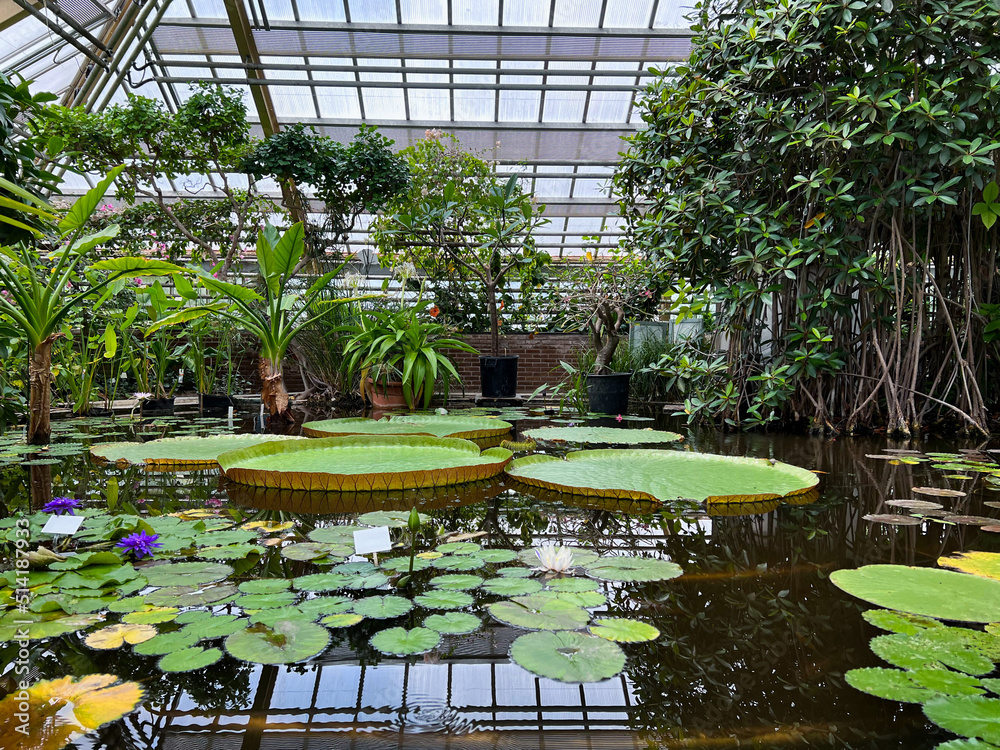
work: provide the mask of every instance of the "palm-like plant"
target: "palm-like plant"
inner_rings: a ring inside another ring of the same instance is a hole
[[[168,262],[135,257],[106,259],[89,266],[91,272],[109,272],[107,276],[80,274],[78,270],[89,252],[117,235],[118,227],[112,226],[90,235],[82,235],[87,221],[122,168],[116,168],[94,188],[78,199],[64,216],[60,217],[50,205],[6,180],[0,181],[0,186],[21,198],[23,202],[3,198],[4,205],[33,215],[41,219],[40,228],[22,225],[31,235],[32,239],[14,246],[0,246],[0,289],[0,314],[6,315],[27,338],[30,352],[29,371],[29,411],[28,440],[32,443],[47,443],[51,433],[50,413],[52,382],[51,361],[53,343],[65,334],[61,330],[67,316],[84,300],[92,300],[97,308],[109,294],[106,288],[120,278],[127,276],[150,276],[175,274],[184,270]]]
[[[199,283],[215,297],[217,301],[185,308],[158,321],[146,330],[147,337],[164,326],[180,324],[214,314],[227,318],[258,338],[261,352],[260,373],[262,384],[262,401],[271,415],[286,415],[291,401],[283,382],[282,361],[289,346],[298,333],[338,305],[378,296],[352,297],[328,301],[317,314],[310,314],[313,303],[346,263],[319,277],[301,294],[289,291],[304,250],[304,227],[299,221],[280,236],[275,228],[270,225],[259,233],[256,251],[259,271],[263,281],[263,295],[250,288],[219,280],[204,272],[198,278]]]

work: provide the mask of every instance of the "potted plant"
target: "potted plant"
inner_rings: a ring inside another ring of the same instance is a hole
[[[590,411],[607,414],[624,414],[627,410],[631,372],[613,372],[611,364],[620,341],[627,335],[627,323],[638,317],[648,317],[655,308],[658,298],[648,265],[643,259],[619,250],[613,251],[604,259],[599,258],[595,247],[582,262],[568,267],[562,277],[564,293],[556,295],[551,304],[551,315],[567,327],[588,332],[595,355],[594,371],[585,375]]]
[[[381,256],[408,259],[420,270],[443,264],[464,270],[470,282],[480,284],[485,295],[490,323],[490,353],[480,356],[481,391],[484,398],[509,398],[516,395],[518,357],[501,350],[500,334],[501,316],[500,294],[525,270],[548,262],[548,255],[535,246],[533,231],[548,222],[540,216],[545,206],[537,206],[533,194],[520,186],[515,175],[506,180],[498,176],[491,164],[456,147],[443,145],[444,133],[429,131],[426,138],[402,153],[407,156],[411,174],[411,190],[391,202],[385,216],[375,224],[375,238]]]
[[[200,413],[225,413],[236,404],[231,391],[235,367],[233,343],[235,336],[235,331],[228,321],[214,317],[206,317],[195,320],[188,329],[189,346],[186,351],[184,361],[191,370],[199,400]]]
[[[344,347],[345,369],[348,379],[360,374],[362,390],[376,408],[397,408],[403,406],[413,409],[419,404],[425,409],[429,407],[434,391],[435,382],[443,374],[446,399],[452,378],[461,383],[460,377],[445,351],[464,351],[475,354],[476,350],[466,343],[451,337],[450,332],[444,325],[433,321],[434,309],[428,301],[419,297],[414,305],[396,310],[379,310],[362,315],[359,325],[342,328],[349,335]]]

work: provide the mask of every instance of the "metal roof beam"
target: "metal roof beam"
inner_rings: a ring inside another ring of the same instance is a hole
[[[240,56],[245,63],[260,66],[260,59],[249,18],[243,0],[223,0],[228,17],[228,26],[232,31]],[[257,84],[251,87],[251,93],[265,135],[271,135],[280,129],[270,94],[262,70],[257,66],[247,72],[247,76]],[[190,19],[196,21],[201,19]]]
[[[57,36],[67,43],[74,47],[95,63],[105,69],[109,69],[109,64],[104,56],[100,56],[89,46],[75,37],[72,29],[67,29],[37,9],[28,0],[13,0],[16,4],[38,20]]]
[[[219,76],[198,77],[199,82],[214,83],[228,85],[246,85],[252,87],[265,87],[272,85],[305,87],[364,88],[379,88],[402,89],[404,93],[409,89],[524,91],[579,91],[583,92],[602,91],[637,91],[643,87],[632,84],[515,84],[442,82],[440,83],[406,80],[404,72],[404,81],[363,81],[327,79],[284,79],[251,77],[247,78],[235,78]],[[189,83],[194,80],[187,76],[154,76],[152,80],[162,83]]]

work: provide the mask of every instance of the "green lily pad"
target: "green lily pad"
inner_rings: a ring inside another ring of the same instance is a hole
[[[195,633],[187,631],[187,626],[180,630],[167,633],[162,633],[133,647],[135,653],[146,656],[157,655],[163,655],[186,649],[195,645],[199,639]]]
[[[483,584],[483,579],[478,576],[466,574],[449,574],[447,575],[441,575],[431,579],[428,584],[433,587],[448,590],[454,590],[458,591],[474,589]]]
[[[195,634],[199,640],[206,640],[228,636],[244,628],[249,624],[246,618],[241,618],[234,615],[214,615],[206,619],[202,619],[185,626],[181,631]]]
[[[830,580],[845,592],[876,605],[913,614],[947,620],[984,623],[1000,621],[1000,581],[939,569],[910,567],[899,565],[871,565],[856,569],[837,570],[831,575]]]
[[[200,562],[181,562],[152,565],[142,568],[142,573],[150,586],[164,587],[177,586],[194,586],[203,585],[220,581],[233,574],[234,569],[228,565],[220,563]]]
[[[443,554],[466,555],[477,552],[481,549],[480,545],[469,542],[455,542],[438,545],[435,550]]]
[[[499,621],[512,626],[530,630],[577,630],[587,625],[590,619],[590,614],[587,610],[555,598],[539,598],[535,596],[518,597],[512,600],[493,603],[488,608],[491,615]]]
[[[487,563],[494,564],[509,562],[516,559],[517,555],[514,551],[507,549],[482,549],[474,554]]]
[[[309,542],[291,544],[282,548],[280,555],[283,557],[291,560],[302,561],[310,561],[325,557],[331,553],[335,546],[327,543]]]
[[[261,555],[264,551],[263,547],[247,544],[231,545],[208,547],[201,548],[195,552],[194,556],[198,558],[210,560],[232,560],[243,559],[253,554]]]
[[[365,589],[376,589],[385,586],[389,581],[388,577],[380,572],[374,572],[372,573],[349,576],[346,584],[346,588],[358,590]]]
[[[256,539],[256,535],[252,532],[240,529],[230,529],[225,531],[219,531],[203,533],[194,540],[196,546],[203,547],[216,547],[234,545],[244,545]]]
[[[659,637],[660,631],[648,623],[628,618],[606,618],[596,620],[588,627],[592,634],[611,641],[629,643],[642,642],[654,640]]]
[[[445,556],[431,560],[431,566],[440,570],[459,571],[468,571],[481,569],[486,563],[479,557],[479,555],[467,555]]]
[[[867,610],[862,615],[867,622],[886,631],[908,635],[915,635],[928,628],[938,628],[944,626],[939,621],[932,619],[890,610]]]
[[[352,580],[353,576],[345,573],[321,573],[303,576],[293,579],[292,583],[295,589],[303,591],[316,592],[325,592],[338,590],[347,587],[348,583]]]
[[[965,638],[951,633],[952,629],[927,629],[929,630],[915,636],[907,636],[899,634],[879,636],[871,640],[870,646],[876,655],[895,666],[908,669],[917,669],[944,665],[975,676],[986,675],[994,669],[993,660]]]
[[[977,738],[996,744],[1000,742],[1000,700],[977,696],[950,696],[934,699],[924,704],[924,712],[928,719],[947,730],[966,737]]]
[[[339,614],[347,612],[353,608],[354,600],[343,596],[321,596],[299,602],[296,606],[299,610],[315,619],[327,614]]]
[[[273,626],[255,625],[247,629],[228,636],[225,642],[225,648],[232,656],[249,662],[265,664],[285,664],[303,661],[324,652],[329,642],[330,637],[327,628],[312,622],[291,621],[276,622]]]
[[[102,620],[102,616],[98,614],[81,614],[67,615],[60,611],[44,613],[24,613],[16,612],[17,625],[11,624],[9,620],[4,620],[0,626],[0,642],[8,642],[20,637],[20,632],[26,632],[28,640],[38,640],[60,636],[86,629]]]
[[[147,606],[144,596],[132,596],[117,600],[108,605],[109,611],[117,613],[125,613],[139,611]]]
[[[309,539],[313,542],[324,543],[334,545],[349,546],[351,551],[349,554],[353,554],[354,542],[353,532],[363,530],[364,527],[355,525],[346,525],[344,526],[327,526],[316,528],[308,533]]]
[[[467,440],[413,436],[357,436],[301,441],[271,442],[223,454],[218,458],[223,472],[231,481],[244,485],[306,490],[345,491],[375,491],[444,486],[492,478],[500,474],[513,455],[506,449],[492,448],[481,453],[477,445]]]
[[[185,437],[165,438],[143,442],[100,443],[91,447],[91,455],[98,460],[113,463],[147,464],[162,468],[188,469],[194,467],[215,467],[219,455],[226,452],[274,441],[301,440],[302,438],[280,435],[258,434],[226,434],[201,437]]]
[[[376,596],[365,598],[355,602],[353,608],[356,614],[375,619],[392,619],[406,614],[413,608],[413,604],[409,599],[392,595]]]
[[[289,589],[291,583],[288,579],[273,578],[271,579],[261,579],[246,581],[239,584],[238,588],[241,593],[248,594],[269,594],[280,593]]]
[[[683,499],[712,502],[748,502],[805,494],[819,483],[817,476],[807,470],[779,462],[762,459],[713,455],[673,450],[606,449],[571,452],[564,459],[539,453],[514,460],[507,468],[507,473],[519,481],[535,486],[588,496],[652,500],[667,502]]]
[[[179,614],[175,619],[176,624],[189,624],[213,617],[213,613],[207,610],[189,610]]]
[[[460,612],[445,612],[447,613],[430,615],[424,621],[423,626],[443,634],[459,635],[471,633],[479,629],[482,623],[480,619],[472,614]]]
[[[442,636],[437,631],[427,628],[419,627],[408,630],[401,627],[396,627],[378,633],[369,640],[373,648],[385,654],[402,657],[427,653],[439,645]]]
[[[298,606],[286,606],[282,607],[259,610],[251,614],[249,618],[249,623],[254,626],[259,624],[272,627],[279,622],[289,621],[312,622],[316,621],[321,615],[318,613],[309,613],[302,611]]]
[[[634,557],[605,557],[584,566],[584,570],[588,576],[601,580],[627,582],[645,582],[669,580],[682,575],[683,571],[676,563],[658,559]]]
[[[128,613],[122,617],[122,622],[132,624],[157,624],[174,620],[180,611],[176,608],[172,607],[149,607],[145,609]]]
[[[515,663],[536,675],[567,683],[583,683],[598,682],[619,674],[625,665],[625,656],[620,647],[610,641],[590,635],[574,632],[538,632],[519,636],[511,646],[511,657]]]
[[[422,607],[429,609],[437,609],[446,610],[459,609],[471,606],[474,601],[472,597],[464,592],[436,589],[431,590],[424,594],[414,597],[414,603]]]
[[[204,668],[213,664],[220,660],[223,654],[219,648],[208,648],[192,647],[170,653],[162,656],[157,665],[161,671],[171,673],[192,671]]]
[[[511,423],[485,417],[441,415],[396,415],[380,420],[361,418],[344,418],[303,423],[303,434],[313,437],[330,437],[350,435],[426,435],[444,438],[480,439],[505,435],[513,429]]]
[[[544,427],[523,431],[524,436],[533,440],[597,444],[622,445],[658,444],[676,442],[683,439],[680,434],[665,431],[592,426],[579,426],[575,427]]]
[[[404,573],[408,571],[410,566],[410,558],[405,556],[403,557],[397,557],[382,561],[380,565],[382,569],[395,572]],[[419,558],[418,557],[413,559],[413,571],[415,572],[426,569],[430,567],[430,560]]]
[[[483,584],[482,589],[492,594],[506,597],[527,595],[536,593],[541,591],[543,587],[539,581],[533,579],[523,578],[496,578],[490,580]]]
[[[295,602],[297,595],[293,592],[282,592],[274,594],[249,594],[241,595],[236,601],[237,605],[246,610],[267,609],[288,606]]]
[[[333,629],[350,627],[364,620],[363,615],[352,613],[341,613],[324,616],[319,622],[329,628]]]
[[[587,578],[571,577],[563,577],[550,579],[546,583],[547,589],[558,592],[570,592],[574,593],[589,592],[598,592],[599,584],[594,581]]]
[[[190,586],[177,586],[163,588],[146,595],[145,599],[150,605],[172,607],[193,607],[219,603],[236,596],[238,592],[235,586],[225,584],[201,588]]]
[[[498,576],[506,578],[527,578],[533,576],[533,571],[529,569],[516,567],[507,567],[509,568],[504,568],[498,571]]]

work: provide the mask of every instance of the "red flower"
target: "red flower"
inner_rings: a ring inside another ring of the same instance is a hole
[[[428,309],[428,314],[433,318],[437,318],[440,313],[440,308],[435,305]]]

